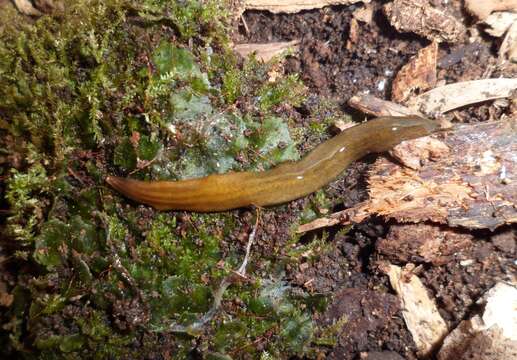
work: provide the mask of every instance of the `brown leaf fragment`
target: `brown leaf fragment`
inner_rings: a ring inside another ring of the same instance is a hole
[[[371,215],[363,210],[362,205],[366,208],[367,203],[360,203],[356,207],[347,209],[330,215],[327,217],[317,219],[305,224],[300,225],[296,231],[298,233],[302,233],[307,232],[312,230],[335,225],[339,224],[358,223],[365,219],[367,217]]]
[[[405,64],[397,74],[393,82],[392,89],[392,100],[400,103],[406,101],[416,90],[423,91],[433,88],[436,84],[437,79],[436,70],[437,66],[438,42],[434,41],[432,44],[420,50],[417,55],[412,58],[407,64]]]
[[[465,0],[465,6],[468,11],[479,19],[482,20],[488,17],[492,12],[499,11],[517,11],[517,0]]]
[[[449,154],[449,149],[447,145],[440,140],[430,137],[424,137],[408,141],[404,141],[393,148],[390,152],[391,155],[406,167],[416,170],[421,168],[423,164],[429,160],[436,160]]]
[[[461,41],[464,36],[466,29],[463,24],[452,15],[447,13],[440,9],[433,7],[429,0],[396,0],[384,6],[384,11],[390,22],[396,29],[402,32],[412,32],[424,37],[432,41],[453,43]]]
[[[303,10],[318,9],[326,6],[341,5],[350,5],[361,1],[365,3],[369,2],[369,0],[244,0],[244,10],[263,10],[275,13],[295,13]]]
[[[277,56],[290,49],[297,52],[298,48],[299,40],[291,40],[293,41],[282,42],[260,43],[248,43],[235,45],[234,49],[237,53],[243,57],[246,57],[254,52],[258,60],[265,62],[269,61],[276,56]]]
[[[472,242],[472,235],[442,226],[437,225],[418,223],[420,224],[401,224],[391,226],[389,231],[385,239],[381,239],[377,244],[377,251],[386,256],[392,261],[403,262],[422,262],[431,263],[436,266],[445,264],[451,260],[455,253],[471,246]]]

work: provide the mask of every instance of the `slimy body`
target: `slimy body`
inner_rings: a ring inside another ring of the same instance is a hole
[[[430,120],[414,116],[408,117],[385,117],[377,118],[345,130],[338,135],[319,145],[299,161],[283,163],[269,170],[260,172],[231,172],[224,174],[216,174],[201,178],[176,181],[141,181],[111,176],[106,177],[106,181],[115,189],[127,197],[141,203],[150,205],[160,210],[184,210],[200,212],[216,212],[254,205],[261,207],[284,203],[310,194],[331,182],[351,163],[368,154],[384,152],[403,141],[428,135],[437,130],[438,125]]]

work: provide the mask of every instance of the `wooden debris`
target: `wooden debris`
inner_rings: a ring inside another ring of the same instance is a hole
[[[303,10],[318,9],[326,6],[339,5],[348,5],[360,2],[366,3],[370,0],[245,0],[243,5],[245,10],[263,10],[275,13],[295,13]]]
[[[493,122],[459,125],[442,140],[450,150],[449,154],[427,164],[418,170],[403,168],[386,158],[379,158],[373,166],[369,176],[369,193],[370,199],[356,206],[300,226],[298,231],[302,232],[326,226],[359,222],[374,214],[394,219],[399,222],[420,222],[427,221],[472,229],[494,229],[499,226],[517,222],[517,155],[517,118]]]
[[[406,325],[412,336],[418,350],[418,357],[425,357],[431,354],[439,345],[448,332],[447,325],[439,313],[434,300],[430,298],[425,287],[417,276],[394,265],[389,264],[383,269],[389,277],[391,285],[394,288],[401,303],[402,312]]]
[[[483,30],[490,35],[495,37],[499,37],[503,36],[513,23],[517,21],[517,13],[509,12],[496,12],[487,17],[484,22],[488,27]]]
[[[383,100],[372,95],[368,94],[357,94],[348,99],[348,105],[365,113],[376,116],[394,116],[423,115],[409,108],[398,104],[394,102]]]
[[[391,260],[398,262],[422,262],[431,263],[436,266],[444,265],[449,262],[456,253],[471,246],[473,237],[471,234],[442,226],[429,224],[420,223],[418,224],[398,224],[391,226],[389,231],[385,238],[377,242],[377,251],[386,256]]]
[[[372,23],[374,10],[372,4],[365,4],[364,6],[355,10],[352,14],[353,18],[359,21],[368,24]]]
[[[317,229],[327,227],[333,226],[339,224],[345,224],[356,223],[360,222],[372,214],[370,214],[366,211],[368,202],[364,202],[359,204],[355,207],[338,212],[332,214],[327,217],[317,219],[305,224],[300,225],[296,231],[296,233],[303,233]]]
[[[405,64],[397,74],[393,82],[392,89],[392,100],[400,103],[406,101],[416,90],[423,91],[434,88],[437,80],[436,70],[437,66],[438,44],[435,40],[432,44],[420,50],[417,55],[412,58],[407,64]]]
[[[463,39],[466,30],[465,26],[452,15],[432,6],[429,0],[396,0],[384,6],[384,11],[392,25],[398,30],[402,32],[412,32],[422,36],[430,40],[440,42],[458,42]]]
[[[359,30],[359,26],[358,21],[354,18],[352,18],[350,22],[349,36],[347,40],[346,47],[347,50],[352,51],[354,47],[358,40]]]
[[[487,292],[478,303],[479,307],[484,309],[482,316],[476,315],[470,319],[462,321],[445,339],[437,357],[438,360],[448,360],[452,359],[459,360],[475,359],[496,360],[517,359],[517,311],[517,282],[510,283],[500,282]]]
[[[439,140],[431,137],[423,137],[409,141],[405,141],[397,145],[390,151],[390,155],[392,156],[402,164],[411,169],[417,170],[421,168],[423,164],[423,161],[430,160],[435,161],[449,154],[449,147]]]
[[[509,97],[517,87],[517,78],[497,78],[495,79],[488,79],[467,81],[441,86],[427,92],[411,99],[407,104],[411,108],[416,111],[434,115],[443,113],[468,105],[490,100]]]
[[[489,16],[492,12],[501,11],[517,11],[517,0],[465,0],[465,7],[471,14],[475,15],[478,19],[483,20]]]
[[[517,63],[517,22],[516,20],[508,30],[499,50],[499,63],[502,64],[508,61],[515,63]]]
[[[292,49],[293,51],[297,51],[298,49],[299,40],[293,40],[285,42],[257,43],[253,43],[239,44],[234,46],[234,50],[243,57],[246,57],[254,52],[258,60],[266,62],[288,50]]]

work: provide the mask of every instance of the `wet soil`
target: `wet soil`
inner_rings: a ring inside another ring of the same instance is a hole
[[[337,322],[345,316],[347,321],[340,331],[335,344],[320,347],[322,354],[332,359],[416,359],[416,348],[402,318],[400,307],[386,277],[378,268],[384,260],[400,265],[411,262],[421,266],[420,277],[432,297],[437,299],[439,310],[451,329],[475,309],[475,301],[499,280],[508,278],[514,271],[516,227],[508,227],[495,233],[481,231],[468,233],[468,239],[450,253],[446,261],[430,262],[416,256],[403,256],[399,247],[387,252],[386,240],[392,225],[381,219],[371,219],[363,223],[355,225],[347,232],[339,227],[328,229],[328,248],[314,258],[309,258],[292,267],[287,266],[287,274],[291,284],[314,293],[331,295],[332,300],[326,310],[315,315],[316,323],[323,327]],[[354,11],[360,6],[334,7],[294,14],[273,14],[255,11],[246,12],[234,41],[262,43],[300,39],[300,51],[284,60],[285,73],[298,73],[310,89],[315,102],[331,97],[347,110],[346,101],[357,93],[369,93],[381,98],[390,99],[391,82],[399,69],[429,41],[412,34],[399,34],[388,22],[380,10],[381,4],[375,3],[372,21],[368,23],[359,22],[351,36],[351,25]],[[493,39],[479,38],[471,44],[466,36],[463,42],[455,45],[442,45],[440,49],[438,79],[454,82],[507,74],[498,73],[491,68],[496,59]],[[364,175],[369,163],[363,162],[350,167],[346,174],[327,188],[326,194],[336,201],[334,210],[352,206],[366,197]],[[259,242],[257,253],[267,254],[274,238],[277,246],[281,246],[289,211],[300,211],[301,200],[291,204],[284,215],[268,215],[261,237],[267,240]],[[488,103],[452,112],[449,116],[453,121],[467,122],[486,121],[501,117],[505,110]],[[300,240],[309,242],[314,234],[308,234]],[[459,9],[454,10],[460,16],[465,16]],[[466,25],[473,21],[464,17]]]

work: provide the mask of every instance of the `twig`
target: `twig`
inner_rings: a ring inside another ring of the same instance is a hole
[[[170,331],[180,333],[194,334],[200,331],[215,315],[220,308],[224,293],[231,284],[231,274],[223,279],[218,289],[213,292],[214,299],[211,308],[195,322],[186,326],[174,323],[169,326]],[[251,247],[254,241],[260,220],[260,209],[257,209],[256,221],[253,229],[249,236],[245,256],[241,265],[235,273],[245,278],[247,262],[248,263],[251,251]]]

